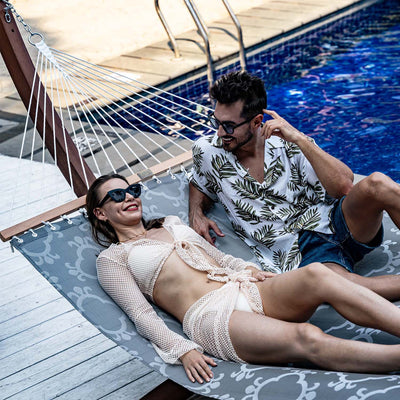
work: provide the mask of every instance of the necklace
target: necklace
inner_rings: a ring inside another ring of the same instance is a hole
[[[118,244],[127,242],[131,240],[142,236],[146,237],[147,231],[148,230],[144,230],[142,233],[138,234],[136,234],[124,240],[120,240],[118,243]]]

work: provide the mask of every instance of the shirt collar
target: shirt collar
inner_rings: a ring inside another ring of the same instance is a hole
[[[218,137],[217,133],[215,133],[212,138],[211,143],[213,146],[218,148],[222,148],[222,139],[219,137]]]

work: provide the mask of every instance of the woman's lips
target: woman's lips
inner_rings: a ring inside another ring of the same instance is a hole
[[[136,204],[132,204],[128,205],[128,206],[124,208],[124,211],[136,211],[138,209],[138,205]]]

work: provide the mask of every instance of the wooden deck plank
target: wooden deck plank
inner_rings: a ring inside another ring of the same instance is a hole
[[[39,290],[26,296],[21,297],[14,301],[6,304],[0,307],[0,324],[13,319],[35,308],[43,307],[43,305],[56,300],[63,297],[53,287],[45,285],[47,286]]]
[[[17,335],[2,340],[2,345],[0,349],[0,359],[22,351],[27,351],[34,345],[76,326],[81,326],[86,320],[79,313],[71,312],[70,311],[59,315],[57,317],[34,326],[21,332]]]
[[[36,279],[32,281],[25,280],[16,284],[11,288],[6,289],[1,293],[0,302],[0,306],[10,303],[28,295],[36,292],[45,288],[49,285],[44,279]]]
[[[4,357],[0,358],[0,383],[1,380],[22,370],[27,369],[39,362],[57,354],[61,354],[69,348],[92,338],[99,334],[98,330],[92,326],[89,322],[85,321],[68,329],[65,329],[57,334],[42,340],[36,340],[35,344],[28,336],[29,345],[24,348],[20,347],[19,351],[10,352]],[[32,337],[36,332],[30,331]]]
[[[165,378],[156,372],[153,371],[148,374],[133,382],[131,382],[115,392],[111,393],[107,396],[106,396],[101,400],[123,400],[127,399],[132,400],[137,400],[142,398],[146,394],[159,385],[165,381]]]
[[[45,304],[28,311],[20,315],[10,319],[0,324],[0,341],[4,340],[35,326],[51,320],[59,315],[69,312],[73,309],[72,305],[63,298],[62,297],[46,303]]]
[[[136,384],[140,397],[153,388],[155,383],[158,382],[162,383],[165,379],[141,363],[133,372],[131,364],[127,362],[111,370],[88,381],[81,385],[66,392],[58,397],[59,400],[67,400],[81,398],[93,399],[96,398],[106,398],[118,399],[118,391],[122,390],[133,381],[137,383],[139,380],[144,382],[140,385]],[[135,393],[130,390],[129,395],[131,399],[140,398],[135,396]],[[149,381],[147,385],[142,384],[147,381]],[[157,382],[153,382],[155,378]]]
[[[49,377],[42,381],[30,387],[26,387],[21,391],[9,398],[15,400],[19,399],[23,400],[30,399],[53,399],[65,393],[71,389],[77,386],[78,382],[88,382],[93,379],[100,376],[121,364],[129,361],[133,358],[126,351],[118,347],[114,347],[91,358],[87,358],[84,353],[82,354],[85,361],[81,362],[74,366],[68,369]],[[68,360],[64,357],[61,364],[65,364]],[[102,386],[105,392],[108,389]]]
[[[80,342],[68,348],[63,352],[51,356],[33,364],[29,368],[25,368],[4,379],[0,380],[1,391],[1,395],[5,397],[11,396],[17,393],[22,392],[27,388],[30,388],[40,384],[48,379],[49,376],[54,377],[82,363],[108,351],[117,345],[108,340],[102,335],[98,335],[90,339]],[[26,398],[30,398],[28,395]]]

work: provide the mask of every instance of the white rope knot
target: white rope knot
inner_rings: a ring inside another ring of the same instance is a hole
[[[63,74],[65,78],[68,76],[64,70],[59,63],[58,63],[50,49],[47,45],[42,39],[41,41],[35,44],[36,47],[41,54],[42,54]]]

